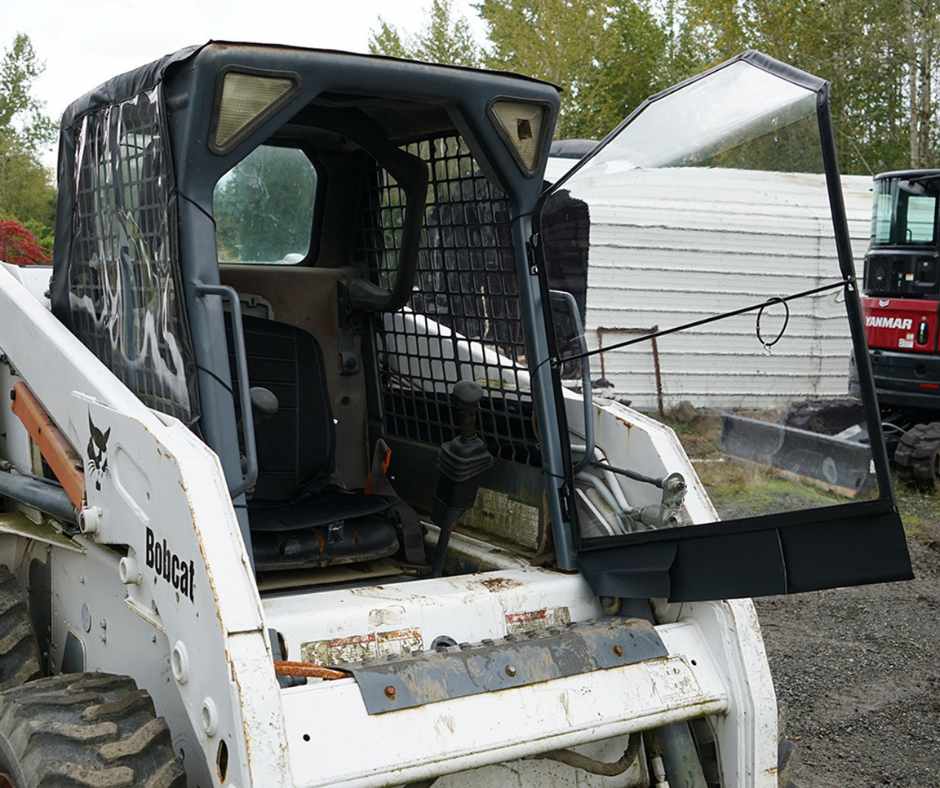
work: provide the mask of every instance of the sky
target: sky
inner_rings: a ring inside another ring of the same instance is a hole
[[[380,16],[406,32],[422,28],[430,0],[331,0],[266,0],[148,0],[0,0],[0,49],[7,48],[16,32],[28,33],[40,58],[46,63],[46,72],[36,83],[36,94],[52,117],[58,119],[67,104],[109,78],[188,45],[213,39],[285,44],[367,52],[369,31]],[[455,0],[454,9],[476,21],[468,0]],[[54,152],[48,152],[47,164],[54,161]]]

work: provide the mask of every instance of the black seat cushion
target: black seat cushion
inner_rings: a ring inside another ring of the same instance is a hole
[[[290,504],[277,504],[273,505],[255,504],[250,507],[251,527],[253,531],[288,531],[306,528],[327,526],[335,523],[382,514],[387,511],[396,503],[395,499],[385,496],[350,493],[337,490],[329,490],[320,492]]]
[[[310,333],[294,326],[253,316],[244,316],[243,321],[249,381],[251,385],[267,388],[277,397],[279,406],[276,414],[256,423],[256,436],[259,472],[254,494],[255,501],[286,501],[295,498],[303,491],[326,485],[334,469],[335,455],[335,431],[323,357],[319,344]]]
[[[399,544],[397,530],[393,524],[379,517],[364,517],[343,525],[340,533],[332,533],[324,529],[312,529],[284,532],[258,532],[253,534],[253,550],[256,570],[261,571],[280,571],[375,560],[393,555],[398,552]]]

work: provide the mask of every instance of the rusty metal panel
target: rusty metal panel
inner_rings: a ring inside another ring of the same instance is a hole
[[[521,636],[509,635],[499,641],[485,640],[477,644],[460,644],[431,651],[356,663],[333,663],[330,667],[352,673],[358,683],[368,714],[379,714],[463,697],[534,684],[555,679],[667,657],[668,653],[659,635],[650,623],[634,619],[606,619],[540,630],[532,630]]]

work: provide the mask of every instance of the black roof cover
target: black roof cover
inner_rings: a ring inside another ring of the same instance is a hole
[[[338,53],[377,60],[405,62],[428,65],[422,61],[335,50],[284,45],[210,40],[203,44],[188,46],[144,65],[113,77],[70,104],[63,113],[61,127],[69,127],[77,117],[94,108],[128,99],[153,87],[160,82],[168,69],[175,64],[183,62],[193,57],[206,47],[214,44],[253,47],[282,50],[286,49],[314,53]],[[465,71],[470,72],[499,74],[557,87],[547,82],[513,72],[470,68],[471,67],[432,64],[436,66],[452,69],[456,72]]]
[[[78,117],[98,107],[118,103],[151,89],[162,80],[165,73],[170,66],[184,61],[192,57],[207,45],[203,44],[184,48],[139,67],[115,76],[100,85],[68,105],[63,114],[60,125],[62,129],[70,127]]]

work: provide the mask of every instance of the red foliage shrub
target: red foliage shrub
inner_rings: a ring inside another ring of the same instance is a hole
[[[0,221],[0,261],[17,264],[43,264],[51,262],[49,256],[37,242],[32,233],[15,220]]]

